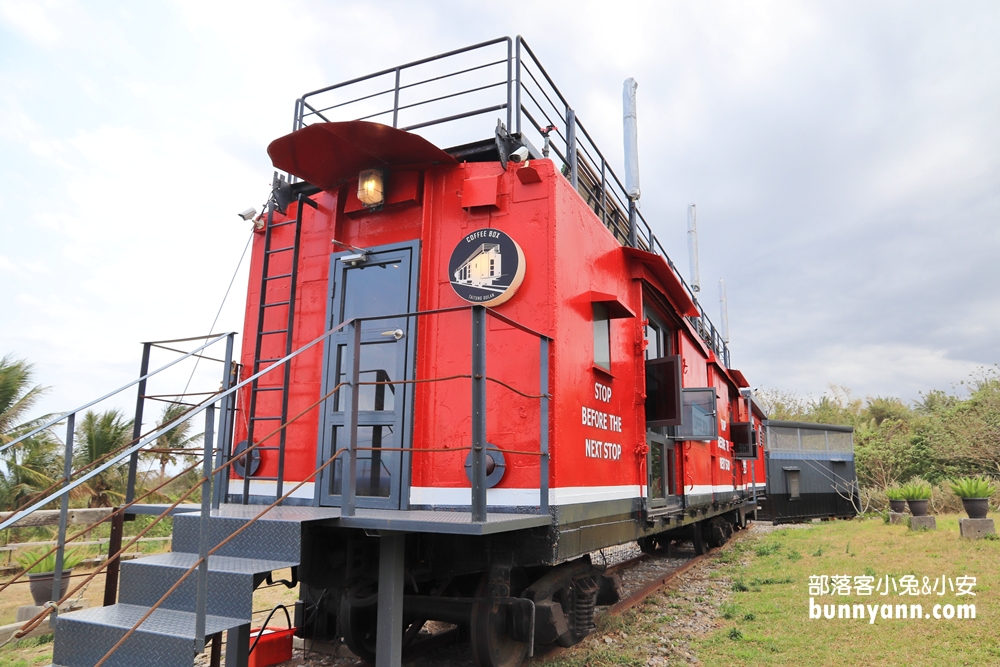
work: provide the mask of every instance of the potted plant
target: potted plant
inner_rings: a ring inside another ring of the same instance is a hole
[[[932,493],[930,485],[923,482],[912,482],[903,486],[901,489],[902,494],[906,501],[912,516],[918,517],[927,516],[927,506]]]
[[[53,552],[28,569],[29,588],[35,605],[40,606],[51,600],[53,594],[54,578],[54,572],[56,564],[56,553]],[[81,549],[64,552],[61,586],[65,592],[70,572],[88,555]],[[37,551],[28,551],[15,555],[16,560],[22,568],[27,568],[38,559],[41,552]]]
[[[903,494],[902,489],[897,487],[886,488],[886,495],[889,501],[891,511],[898,513],[904,513],[906,509],[906,499]]]
[[[966,477],[953,481],[950,485],[952,491],[962,499],[963,506],[969,518],[975,519],[986,518],[989,507],[989,498],[996,489],[988,479],[980,477]]]

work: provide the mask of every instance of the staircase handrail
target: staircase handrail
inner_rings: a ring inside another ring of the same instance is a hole
[[[106,394],[79,407],[61,414],[53,418],[25,434],[0,447],[1,453],[36,434],[48,429],[69,417],[93,406],[167,369],[224,339],[231,334],[227,332],[219,335],[208,342],[159,368],[144,375]],[[209,338],[210,334],[202,338]]]
[[[117,464],[148,445],[164,434],[196,416],[221,399],[234,394],[257,378],[279,367],[354,321],[352,318],[327,331],[303,346],[275,362],[266,368],[234,385],[226,391],[214,394],[200,403],[186,414],[184,419],[179,422],[175,421],[158,429],[130,447],[120,451],[118,455],[81,477],[67,484],[61,489],[38,501],[23,510],[16,512],[0,523],[0,531],[16,523],[54,500],[59,499],[100,473]],[[99,401],[95,401],[79,409],[83,409]],[[63,418],[76,413],[66,413]],[[134,382],[126,386],[133,386]]]

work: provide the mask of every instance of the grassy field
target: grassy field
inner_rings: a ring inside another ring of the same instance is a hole
[[[722,626],[692,645],[703,665],[733,667],[737,665],[802,665],[843,667],[869,665],[975,666],[1000,665],[1000,540],[960,540],[958,530],[959,515],[937,516],[938,531],[915,532],[902,525],[888,525],[878,518],[817,524],[774,532],[760,538],[729,544],[717,558],[722,566],[713,575],[730,582],[731,598],[721,605]],[[810,619],[810,576],[849,575],[853,586],[855,576],[870,576],[884,582],[886,575],[900,583],[905,575],[915,575],[922,591],[925,576],[932,593],[917,596],[881,595],[879,590],[868,596],[830,595],[815,598],[817,604],[852,604],[879,605],[879,614],[872,624],[867,607],[865,619]],[[943,577],[954,579],[961,576],[976,577],[975,596],[958,597],[949,588],[942,597],[933,592],[934,581]],[[956,605],[970,602],[976,605],[975,620],[927,618],[935,604]],[[881,604],[921,603],[924,619],[882,619]]]
[[[537,658],[532,664],[552,666],[681,665],[698,664],[708,667],[775,666],[845,667],[892,666],[1000,666],[1000,540],[962,541],[958,535],[958,515],[937,516],[938,531],[914,533],[905,526],[885,524],[880,518],[820,523],[782,529],[761,535],[743,534],[664,591],[650,597],[644,605],[622,616],[601,618],[599,632],[571,650]],[[976,577],[975,596],[958,597],[954,591],[907,596],[890,591],[890,595],[857,596],[853,587],[855,577],[896,580],[898,587],[906,575],[914,575],[922,590],[925,576],[931,589],[939,578]],[[812,596],[817,604],[866,604],[865,618],[810,619],[810,576],[848,575],[852,585],[851,595]],[[932,613],[934,605],[975,603],[976,619],[883,619],[880,614],[882,604],[921,604],[924,615]],[[0,649],[0,664],[21,667],[49,664],[52,644],[42,639]],[[267,610],[278,602],[291,603],[298,592],[278,586],[256,591],[254,609]],[[4,599],[0,611],[10,615],[21,601],[19,592]],[[879,613],[872,624],[867,605],[879,605]],[[88,593],[100,596],[97,581]]]

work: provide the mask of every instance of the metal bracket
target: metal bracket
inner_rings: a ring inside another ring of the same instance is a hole
[[[266,574],[265,581],[268,585],[274,585],[275,583],[282,584],[287,588],[293,588],[298,585],[298,567],[291,567],[292,576],[291,580],[282,579],[276,580],[273,579],[273,572],[269,572]]]

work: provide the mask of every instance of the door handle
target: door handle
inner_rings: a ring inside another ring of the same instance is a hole
[[[402,329],[396,328],[398,329],[383,332],[379,335],[384,336],[392,336],[396,341],[400,340],[404,337],[404,333]]]

